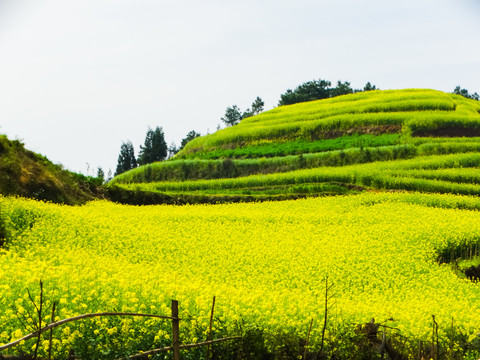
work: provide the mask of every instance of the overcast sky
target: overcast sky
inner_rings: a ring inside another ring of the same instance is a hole
[[[480,92],[480,0],[255,0],[230,1],[223,0],[0,0],[0,133],[22,140],[28,148],[71,170],[94,175],[98,166],[114,172],[122,141],[132,140],[137,155],[149,127],[162,126],[168,143],[178,144],[190,129],[204,134],[215,131],[227,107],[236,104],[244,111],[258,95],[264,100],[266,110],[275,107],[282,93],[304,82],[317,79],[349,81],[354,88],[362,88],[368,80],[382,89],[430,88],[451,92],[458,84],[472,92]]]

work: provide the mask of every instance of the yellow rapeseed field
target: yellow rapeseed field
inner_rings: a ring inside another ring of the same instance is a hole
[[[282,331],[306,337],[308,325],[313,317],[312,344],[318,344],[321,337],[326,276],[333,283],[330,320],[327,336],[333,336],[333,329],[341,324],[360,324],[375,319],[398,329],[404,335],[413,339],[425,339],[431,336],[432,314],[438,320],[440,338],[445,338],[453,317],[456,329],[473,339],[480,329],[480,285],[457,276],[450,265],[437,263],[438,254],[446,249],[477,244],[480,240],[480,212],[455,209],[458,204],[471,208],[478,207],[480,200],[452,195],[364,194],[356,196],[308,199],[293,201],[219,205],[166,206],[125,206],[99,200],[80,207],[70,207],[13,198],[0,198],[0,217],[14,238],[0,256],[0,343],[6,343],[27,333],[20,320],[27,319],[32,307],[26,288],[38,299],[38,282],[43,279],[47,301],[59,302],[58,319],[91,312],[110,311],[127,311],[169,315],[170,299],[180,300],[182,342],[204,340],[208,327],[212,297],[217,299],[215,327],[232,332],[240,322],[245,327],[256,325],[271,333]],[[73,344],[91,336],[95,341],[135,348],[143,338],[150,349],[170,344],[169,324],[152,319],[108,319],[102,318],[56,329],[55,352],[65,352]],[[23,230],[14,233],[11,221],[23,223]],[[34,343],[28,342],[23,345],[28,352]]]

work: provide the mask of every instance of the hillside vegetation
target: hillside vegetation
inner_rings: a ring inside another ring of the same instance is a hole
[[[64,169],[59,165],[54,164],[44,156],[35,153],[24,148],[24,145],[18,140],[11,141],[4,135],[0,135],[0,194],[7,195],[15,195],[60,203],[71,204],[69,205],[84,203],[89,200],[102,197],[101,180],[70,172]]]
[[[193,140],[173,159],[140,167],[117,176],[112,182],[110,190],[113,198],[119,201],[138,203],[147,202],[162,202],[171,203],[241,201],[292,198],[330,194],[341,194],[369,189],[394,190],[413,190],[423,192],[467,194],[480,194],[477,177],[474,169],[479,165],[480,135],[480,102],[457,95],[433,90],[409,89],[405,90],[373,91],[352,94],[333,98],[279,107],[242,120],[239,124]]]

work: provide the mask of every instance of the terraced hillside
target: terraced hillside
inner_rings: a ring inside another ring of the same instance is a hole
[[[239,124],[193,140],[172,160],[147,165],[122,174],[112,181],[110,189],[114,200],[130,202],[164,202],[169,203],[243,201],[292,198],[354,192],[372,189],[381,190],[407,190],[424,192],[480,195],[478,167],[480,163],[480,102],[455,95],[433,90],[408,89],[399,90],[362,92],[329,99],[278,107],[255,116],[242,120]]]

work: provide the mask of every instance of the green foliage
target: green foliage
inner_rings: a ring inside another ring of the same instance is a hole
[[[220,179],[176,182],[162,182],[130,185],[126,184],[118,185],[122,188],[128,189],[133,188],[145,191],[150,191],[171,194],[181,193],[184,195],[201,191],[212,191],[217,194],[234,194],[241,188],[243,193],[248,189],[260,188],[262,191],[273,186],[315,183],[337,183],[386,190],[402,190],[422,192],[462,194],[467,195],[480,195],[479,177],[472,168],[477,166],[480,161],[480,154],[467,153],[440,156],[420,157],[407,160],[387,161],[337,167],[322,167],[307,169],[300,169],[293,171],[264,175],[253,175],[228,179],[224,178]],[[364,149],[362,156],[366,159],[372,156],[369,149]]]
[[[98,167],[97,172],[97,176],[96,176],[99,181],[101,181],[102,184],[105,180],[105,173],[103,169],[104,168]]]
[[[8,202],[0,202],[0,247],[4,246],[8,246],[11,241],[15,239],[27,230],[31,229],[37,220],[41,215],[38,210],[33,206],[18,206],[18,204],[6,201]]]
[[[334,87],[330,87],[332,82],[320,79],[303,83],[294,90],[288,89],[285,93],[281,95],[281,99],[278,103],[279,106],[284,105],[288,105],[322,99],[332,98],[337,96],[350,94],[362,91],[358,89],[354,89],[350,86],[350,82],[344,81],[346,82],[337,81],[337,85]],[[376,90],[376,86],[368,82],[364,87],[363,91],[367,91]]]
[[[331,89],[330,90],[329,97],[334,97],[344,95],[351,94],[356,91],[354,91],[351,87],[349,82],[345,82],[343,83],[339,80],[336,87]]]
[[[202,135],[194,130],[192,130],[187,133],[186,137],[182,139],[179,150],[183,149],[187,143],[196,138]]]
[[[241,146],[230,149],[228,148],[220,148],[205,152],[192,153],[185,156],[186,159],[208,159],[231,158],[249,158],[272,157],[303,154],[346,149],[354,147],[372,147],[385,146],[399,144],[403,141],[400,134],[381,134],[376,136],[369,134],[360,135],[358,134],[341,136],[336,138],[313,141],[300,140],[280,142],[270,142],[272,141],[253,143],[245,146]]]
[[[279,106],[311,101],[321,99],[325,99],[330,97],[330,87],[332,82],[320,79],[306,82],[298,86],[293,91],[289,89],[283,94],[281,94],[281,98],[278,103]]]
[[[120,175],[115,178],[111,183],[142,183],[164,181],[230,178],[255,174],[267,174],[291,171],[308,168],[314,168],[324,166],[340,166],[384,160],[392,160],[417,156],[417,150],[414,146],[406,145],[393,145],[395,146],[363,147],[321,152],[310,154],[305,154],[266,158],[240,159],[232,159],[228,158],[209,160],[199,159],[175,160],[143,166]]]
[[[247,110],[243,112],[242,117],[242,119],[244,119],[258,114],[263,111],[264,107],[264,103],[262,99],[259,97],[257,97],[254,101],[251,106],[251,110],[250,108],[247,108]]]
[[[9,195],[17,195],[60,203],[73,204],[83,203],[98,197],[102,197],[101,183],[92,178],[88,177],[65,170],[61,165],[54,164],[44,156],[32,152],[24,148],[24,145],[18,140],[11,141],[4,135],[0,135],[0,194]]]
[[[143,165],[163,160],[167,157],[168,153],[168,148],[164,137],[164,133],[161,127],[157,127],[153,130],[149,128],[146,135],[145,141],[143,147],[141,144],[140,148],[141,148],[138,159],[138,164]],[[136,167],[132,162],[131,166]],[[133,152],[130,154],[133,155]]]
[[[367,82],[363,89],[363,91],[367,91],[380,90],[378,89],[377,89],[375,85],[373,85],[369,82]]]
[[[227,107],[225,114],[221,119],[227,126],[232,126],[238,124],[243,117],[241,112],[237,105],[234,105],[230,107]]]
[[[257,115],[264,110],[264,104],[263,100],[258,96],[251,105],[251,109],[248,108],[242,113],[236,104],[231,107],[228,107],[226,110],[225,116],[220,119],[228,126],[236,125],[243,119]]]
[[[257,97],[252,104],[252,110],[253,115],[257,115],[263,111],[264,109],[264,102],[261,98],[257,96]]]
[[[455,89],[454,88],[453,94],[457,94],[469,99],[478,100],[479,100],[480,97],[478,93],[469,94],[468,90],[466,89],[462,89],[459,84]]]
[[[133,145],[130,140],[122,143],[115,173],[115,176],[132,169],[137,167],[137,162],[135,157]]]

